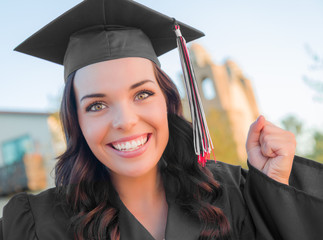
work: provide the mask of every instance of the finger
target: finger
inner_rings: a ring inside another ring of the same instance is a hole
[[[268,142],[264,142],[261,146],[261,151],[264,157],[266,157],[273,158],[277,156],[277,155],[274,148],[273,147],[271,143],[272,142],[266,141]]]
[[[278,154],[278,152],[283,152],[279,149],[282,148],[282,150],[296,147],[296,142],[294,134],[288,131],[282,129],[274,125],[265,125],[261,132],[260,137],[260,141],[259,141],[261,146],[265,143],[270,143],[272,147],[273,147],[276,154]]]
[[[274,158],[272,157],[280,156],[284,156],[293,155],[295,147],[296,146],[293,141],[288,140],[288,139],[280,134],[281,135],[268,135],[260,139],[263,139],[260,144],[261,146],[261,151],[264,156]]]
[[[252,148],[247,152],[248,156],[248,161],[249,161],[251,165],[260,170],[262,170],[266,163],[268,159],[262,155],[260,147],[254,147],[256,148]]]
[[[273,125],[268,125],[268,124],[264,126],[261,132],[259,141],[260,143],[260,145],[267,141],[271,140],[275,140],[283,139],[284,137],[284,132],[279,128]]]
[[[246,149],[248,153],[248,150],[256,146],[259,146],[260,135],[263,128],[265,124],[265,120],[264,116],[260,115],[254,123],[252,123],[249,129],[248,135],[246,143]]]

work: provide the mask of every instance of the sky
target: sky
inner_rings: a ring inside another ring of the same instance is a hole
[[[309,129],[314,127],[323,131],[323,102],[314,101],[315,92],[304,83],[303,77],[308,76],[323,79],[323,71],[315,72],[309,69],[312,62],[304,46],[309,46],[323,57],[323,0],[276,0],[266,1],[246,0],[242,1],[234,0],[138,0],[138,2],[177,19],[203,31],[206,36],[194,42],[203,46],[212,57],[215,64],[222,64],[228,59],[235,61],[242,70],[244,75],[251,80],[260,112],[270,121],[279,125],[281,120],[288,115],[293,114],[304,122],[305,126]],[[0,110],[19,111],[33,111],[42,112],[53,111],[58,105],[58,100],[64,85],[62,66],[13,51],[16,46],[45,25],[81,1],[77,0],[0,0],[0,25],[1,29],[0,46]],[[180,65],[177,49],[160,57],[162,67],[175,81],[179,81]]]

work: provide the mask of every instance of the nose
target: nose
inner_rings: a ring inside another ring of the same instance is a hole
[[[118,106],[117,105],[113,114],[113,119],[112,124],[113,128],[123,130],[130,130],[138,121],[138,116],[134,109],[132,107],[125,103],[120,103]]]

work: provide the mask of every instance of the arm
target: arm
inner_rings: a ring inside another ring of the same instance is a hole
[[[321,239],[323,234],[323,165],[297,156],[295,156],[291,174],[288,185],[276,181],[254,167],[249,162],[249,172],[247,176],[244,191],[244,196],[254,225],[256,230],[256,239],[277,240],[281,239],[286,240]]]
[[[244,191],[245,200],[255,226],[257,239],[281,239],[285,240],[306,239],[320,239],[323,235],[323,189],[322,185],[323,179],[323,169],[322,165],[306,159],[295,156],[296,143],[294,135],[292,133],[279,128],[268,121],[261,115],[251,126],[248,135],[246,146],[248,157],[249,172],[247,176]]]
[[[273,179],[254,167],[248,161],[249,167],[249,171],[238,166],[217,162],[210,161],[206,164],[212,172],[215,178],[222,186],[223,191],[221,201],[215,202],[216,206],[221,206],[230,223],[234,238],[232,239],[247,240],[311,240],[322,239],[323,233],[323,165],[307,159],[296,156],[295,155],[289,180],[289,185],[281,183]]]

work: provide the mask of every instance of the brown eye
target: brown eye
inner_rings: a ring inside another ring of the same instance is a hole
[[[100,111],[105,108],[107,107],[102,103],[98,102],[96,103],[95,103],[89,106],[86,110],[89,111],[96,112]]]
[[[140,101],[145,99],[154,94],[155,93],[153,93],[149,91],[142,91],[140,92],[136,95],[135,100],[139,100]]]
[[[142,100],[148,97],[149,95],[146,93],[141,93],[137,95],[137,100]]]

